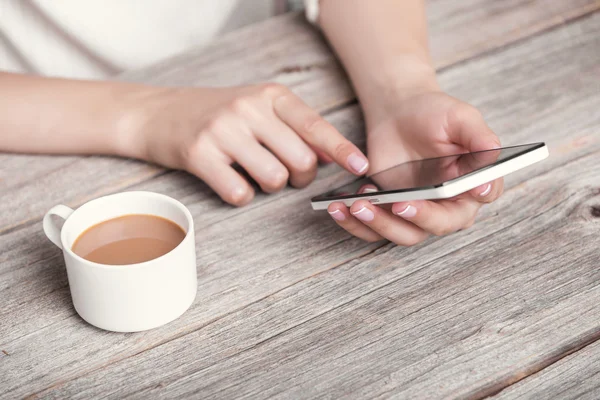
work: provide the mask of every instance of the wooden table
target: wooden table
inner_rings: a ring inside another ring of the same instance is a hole
[[[500,200],[483,208],[473,228],[409,248],[361,242],[339,229],[326,214],[310,211],[309,197],[351,177],[334,165],[321,168],[317,181],[304,190],[287,189],[276,195],[258,195],[252,205],[239,209],[226,206],[200,181],[183,172],[168,171],[136,161],[100,157],[0,156],[0,397],[87,398],[93,397],[178,398],[316,398],[479,398],[494,395],[498,398],[600,398],[600,31],[600,0],[433,0],[429,2],[432,50],[444,89],[480,108],[505,145],[546,140],[552,153],[547,161],[508,177],[506,192]],[[86,324],[73,310],[62,255],[45,237],[40,226],[43,213],[58,202],[74,207],[104,194],[133,189],[162,192],[185,202],[196,218],[199,290],[195,303],[183,317],[159,329],[132,334],[108,333]],[[146,69],[126,74],[123,79],[173,85],[227,85],[275,80],[288,85],[356,142],[364,145],[361,115],[345,76],[321,37],[297,14],[289,14],[230,34],[212,44]]]

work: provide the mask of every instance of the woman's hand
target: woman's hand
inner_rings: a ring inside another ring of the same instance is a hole
[[[368,133],[367,142],[371,174],[407,161],[489,149],[499,147],[500,141],[487,125],[479,111],[473,107],[442,92],[428,89],[424,91],[395,97],[380,107],[370,106],[366,114]],[[327,210],[339,225],[354,235],[368,241],[376,241],[384,238],[401,245],[413,245],[426,239],[429,234],[443,235],[472,226],[480,205],[494,201],[503,191],[503,180],[499,179],[451,199],[431,201],[413,201],[394,204],[387,208],[375,206],[365,200],[356,201],[349,209],[342,203],[331,204]]]
[[[204,180],[225,202],[240,206],[248,203],[254,196],[252,187],[231,165],[237,163],[268,193],[279,191],[289,182],[299,188],[307,185],[315,178],[318,159],[334,161],[354,174],[361,175],[368,169],[368,161],[358,148],[346,139],[331,125],[284,86],[275,83],[244,87],[217,88],[153,89],[135,96],[129,102],[136,111],[122,121],[122,131],[134,133],[124,135],[120,146],[125,150],[119,151],[124,155],[143,159],[173,168],[184,169]]]

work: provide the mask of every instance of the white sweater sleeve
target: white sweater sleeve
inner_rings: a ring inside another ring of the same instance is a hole
[[[308,21],[317,26],[319,14],[319,0],[304,0],[305,10],[306,17]]]

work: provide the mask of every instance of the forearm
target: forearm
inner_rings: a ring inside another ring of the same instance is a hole
[[[107,154],[128,156],[128,134],[135,122],[130,112],[133,96],[143,96],[144,86],[112,82],[93,82],[46,78],[0,72],[0,151],[30,153],[76,154]]]
[[[424,0],[379,0],[375,1],[353,0],[321,0],[319,23],[346,68],[366,112],[384,102],[386,96],[426,88],[437,90],[438,88],[429,54]]]

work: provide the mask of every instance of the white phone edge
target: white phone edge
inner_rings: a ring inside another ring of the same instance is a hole
[[[311,202],[312,210],[326,210],[329,204],[336,202],[342,202],[349,207],[357,200],[367,200],[374,204],[384,204],[415,200],[427,200],[451,198],[467,191],[521,169],[547,158],[549,154],[547,146],[545,145],[541,147],[494,166],[447,184],[441,187],[404,192],[385,194],[373,193],[373,196],[356,197],[340,200],[327,200],[315,202]]]

